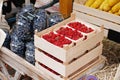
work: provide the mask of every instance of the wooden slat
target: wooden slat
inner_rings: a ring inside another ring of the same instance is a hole
[[[117,71],[115,75],[114,80],[120,80],[120,63],[119,65]]]
[[[24,72],[22,73],[26,74],[32,78],[36,80],[40,80],[39,79],[41,80],[50,78],[48,79],[52,80],[53,79],[49,76],[46,76],[45,78],[45,74],[47,73],[41,72],[43,71],[36,68],[36,67],[32,65],[22,58],[17,55],[6,48],[4,47],[1,48],[1,53],[0,54],[1,58],[0,59],[4,61],[6,63],[11,65],[12,67],[12,64],[14,68],[15,65],[12,63],[16,63],[17,64],[15,68],[16,70],[18,67],[18,71],[20,68],[21,72]]]
[[[51,58],[47,56],[43,53],[38,51],[39,50],[35,50],[35,57],[37,61],[47,66],[53,70],[57,72],[63,76],[66,77],[68,76],[79,69],[81,67],[85,65],[91,61],[98,56],[102,54],[102,47],[103,45],[102,44],[100,45],[87,53],[80,57],[78,59],[67,65],[65,65],[56,61]]]
[[[54,80],[65,80],[59,76],[56,75],[52,73],[46,69],[39,65],[40,64],[36,62],[35,65],[36,67],[46,73],[48,73],[45,75],[48,75],[52,77],[53,79]],[[49,79],[48,78],[48,80],[49,80]]]
[[[20,80],[20,79],[22,75],[17,71],[16,71],[14,76],[14,80]]]
[[[97,70],[102,68],[103,67],[105,62],[105,57],[104,59],[101,55],[99,59],[98,57],[98,60],[97,60],[91,64],[90,64],[86,67],[84,69],[77,71],[79,72],[75,74],[70,77],[65,79],[59,76],[54,74],[46,69],[39,65],[40,64],[36,62],[36,64],[37,68],[42,69],[44,72],[49,73],[47,74],[54,78],[53,80],[78,80],[81,76],[86,74],[89,73],[90,73]]]
[[[31,70],[28,69],[22,65],[13,60],[10,60],[11,58],[7,57],[6,55],[3,55],[3,57],[1,58],[5,62],[12,65],[11,67],[13,67],[13,66],[16,67],[16,68],[13,69],[17,69],[17,67],[21,69],[22,72],[24,72],[27,75],[36,80],[39,80],[40,78],[42,80],[41,77],[33,73]],[[17,66],[14,65],[13,62],[16,63]],[[20,68],[21,67],[21,68]]]
[[[0,79],[3,80],[8,80],[5,75],[1,72],[0,73]]]
[[[81,12],[89,14],[97,17],[102,19],[114,22],[120,24],[120,16],[115,15],[107,12],[96,9],[84,6],[84,5],[79,4],[75,2],[74,1],[73,9],[78,11],[82,11]]]
[[[115,31],[120,32],[120,25],[112,23],[113,22],[106,21],[102,19],[89,15],[76,11],[73,11],[76,13],[77,17],[81,19],[86,21],[86,22],[94,24],[99,26],[104,25],[105,28],[107,29],[111,29]]]
[[[1,23],[2,12],[3,0],[0,0],[0,21]]]
[[[39,51],[36,49],[35,52],[35,57],[36,61],[37,61],[47,66],[57,72],[61,74],[65,75],[66,68],[64,64],[63,66],[63,64],[58,62],[47,56],[43,53]],[[54,65],[54,66],[53,67],[53,65]]]
[[[80,77],[84,75],[89,74],[96,71],[100,70],[102,67],[103,69],[103,67],[105,63],[105,57],[101,56],[97,59],[99,60],[97,60],[93,63],[90,65],[86,67],[82,70],[80,71],[76,74],[69,78],[71,80],[79,80]]]
[[[86,54],[80,57],[80,58],[73,62],[69,65],[66,67],[66,73],[67,77],[68,75],[74,73],[72,72],[76,71],[81,67],[85,65],[94,59],[98,56],[102,54],[102,46],[104,45],[101,45],[97,47]]]
[[[11,75],[9,74],[7,69],[6,68],[5,64],[0,60],[0,64],[2,68],[1,67],[2,71],[6,77],[7,79],[11,80]]]
[[[6,37],[6,33],[1,29],[0,30],[0,48],[1,48],[4,42]],[[1,28],[1,27],[0,26],[0,28]]]

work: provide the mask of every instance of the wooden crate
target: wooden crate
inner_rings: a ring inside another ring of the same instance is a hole
[[[86,25],[94,27],[96,30],[95,34],[93,35],[89,38],[83,41],[79,41],[75,43],[76,44],[72,46],[68,46],[64,48],[61,48],[50,43],[42,38],[41,37],[42,35],[51,31],[52,31],[57,28],[67,24],[69,22],[76,19],[77,17],[75,19],[75,15],[72,15],[71,17],[65,20],[64,21],[57,24],[47,29],[40,32],[36,33],[34,37],[35,39],[35,47],[36,47],[48,53],[62,61],[66,64],[73,60],[75,58],[76,58],[84,53],[88,50],[92,49],[93,48],[100,42],[102,42],[104,35],[104,31],[103,29],[93,25],[86,23]],[[79,18],[78,19],[79,21]]]
[[[73,11],[78,12],[77,15],[82,19],[88,22],[99,26],[104,25],[106,29],[110,29],[115,31],[120,32],[120,16],[119,16],[106,12],[96,9],[84,6],[85,1],[88,1],[86,0],[75,0],[73,4]]]
[[[1,71],[0,73],[0,80],[7,80],[7,79],[3,73]]]
[[[1,61],[5,63],[15,70],[18,75],[18,73],[22,75],[27,75],[34,79],[35,80],[49,80],[47,79],[52,80],[54,79],[52,78],[48,75],[46,75],[48,74],[42,71],[43,70],[38,69],[33,65],[28,62],[14,53],[8,49],[4,47],[2,47],[0,51],[0,65],[1,65]],[[7,72],[7,69],[3,66],[0,66],[1,67],[2,67],[5,74],[5,76],[7,79],[8,80],[20,80],[16,78],[19,77],[19,76],[15,74],[15,76],[11,77],[13,76],[9,76],[11,75]]]
[[[84,53],[82,56],[78,56],[75,61],[74,59],[71,63],[67,64],[61,63],[54,59],[53,60],[53,56],[52,58],[43,52],[40,52],[40,51],[36,49],[35,52],[35,57],[36,61],[37,61],[45,65],[55,71],[61,75],[65,77],[67,76],[67,77],[76,71],[80,68],[82,67],[94,59],[102,54],[102,46],[103,46],[101,43],[100,45],[96,47],[88,52]],[[74,70],[73,68],[74,66]]]
[[[100,56],[96,58],[95,59],[84,66],[80,68],[78,69],[80,70],[78,70],[74,73],[68,77],[64,77],[60,75],[57,74],[57,75],[48,70],[42,66],[37,62],[35,63],[37,64],[35,64],[38,69],[42,70],[47,73],[49,73],[47,74],[53,78],[55,79],[53,80],[77,80],[82,76],[86,74],[88,74],[92,72],[100,69],[104,66],[105,60],[106,59],[101,56]]]

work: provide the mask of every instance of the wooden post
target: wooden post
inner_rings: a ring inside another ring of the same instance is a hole
[[[72,11],[72,1],[74,0],[62,0],[58,1],[60,2],[60,12],[63,16],[64,18],[68,18],[70,15]]]

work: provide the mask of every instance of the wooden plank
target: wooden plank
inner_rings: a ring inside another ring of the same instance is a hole
[[[79,69],[81,67],[85,65],[91,61],[98,56],[102,54],[102,47],[103,45],[102,44],[100,45],[89,52],[82,56],[78,58],[78,59],[67,65],[65,65],[56,61],[53,59],[47,56],[43,53],[37,50],[35,50],[36,52],[35,53],[35,57],[37,61],[45,65],[55,71],[62,75],[62,76],[67,77],[68,76]],[[73,68],[74,66],[74,70]]]
[[[112,23],[113,22],[109,22],[102,19],[100,19],[96,17],[89,15],[87,15],[83,13],[77,11],[73,11],[76,13],[77,17],[83,20],[84,20],[89,23],[94,24],[99,26],[104,25],[105,28],[107,29],[111,29],[115,31],[120,32],[120,25]]]
[[[32,78],[36,80],[40,80],[38,79],[44,80],[42,79],[41,78],[41,77],[33,73],[33,72],[22,65],[13,60],[9,60],[11,59],[5,55],[4,54],[2,58],[1,58],[3,61],[12,65],[11,67],[15,66],[13,63],[13,62],[17,64],[17,67],[15,69],[18,67],[19,69],[21,66],[21,71]]]
[[[5,75],[1,72],[0,73],[0,79],[3,80],[8,80]]]
[[[0,0],[0,24],[1,22],[2,12],[3,0]]]
[[[105,29],[104,30],[104,37],[108,37],[109,30]]]
[[[75,3],[78,3],[83,5],[83,3],[84,5],[87,0],[74,0]]]
[[[11,80],[11,75],[9,74],[7,69],[6,68],[5,64],[0,60],[0,64],[2,68],[1,69],[4,74],[5,75],[7,79]]]
[[[102,68],[103,66],[101,65],[104,65],[105,61],[105,59],[103,58],[99,58],[96,60],[91,64],[90,64],[86,67],[81,70],[77,71],[79,72],[75,74],[68,78],[64,79],[65,78],[58,76],[60,75],[55,75],[55,74],[49,71],[41,66],[36,62],[36,64],[37,68],[42,69],[44,72],[49,73],[45,75],[49,75],[55,79],[52,80],[77,80],[83,75],[88,74],[86,73],[90,73],[94,71],[95,71],[95,67],[96,69],[97,70]],[[101,57],[101,56],[100,55],[100,57]]]
[[[59,76],[56,75],[46,69],[41,66],[36,62],[35,65],[36,67],[46,73],[48,73],[45,75],[48,75],[52,77],[53,79],[54,80],[65,80]],[[48,80],[49,80],[49,79],[48,78]]]
[[[94,59],[98,56],[102,54],[102,46],[104,45],[101,45],[97,47],[96,48],[89,52],[85,55],[81,57],[75,61],[70,64],[71,65],[66,66],[66,75],[69,76],[67,75],[74,73],[72,72],[76,71],[81,67],[85,65]],[[78,63],[79,63],[79,64],[78,65]],[[73,68],[74,68],[74,69],[73,70]]]
[[[111,21],[116,23],[120,24],[120,16],[115,15],[107,12],[96,9],[84,6],[84,5],[76,3],[75,1],[73,5],[73,10],[75,10],[85,13],[95,16],[102,19],[107,20],[111,22]]]
[[[36,49],[35,52],[35,57],[36,61],[37,61],[44,64],[45,65],[57,72],[64,75],[65,77],[66,73],[65,75],[66,68],[64,64],[63,66],[63,64],[58,62],[51,58],[47,56],[42,52],[41,52]],[[53,67],[53,65],[54,65],[54,66]]]
[[[11,51],[4,47],[1,48],[1,53],[0,54],[1,58],[3,61],[12,65],[14,62],[18,64],[18,66],[22,66],[23,67],[19,67],[23,73],[27,74],[27,75],[36,80],[42,79],[40,80],[47,79],[49,78],[51,80],[53,79],[49,76],[46,76],[45,78],[45,74],[47,73],[43,73],[42,70],[37,69],[36,67],[32,65],[22,58],[17,55]]]
[[[4,62],[23,75],[26,75],[23,73],[20,67],[22,66],[18,65],[19,64],[14,61],[15,62],[9,63],[9,61],[8,62],[5,59],[2,58],[2,56],[4,56],[4,55],[0,56],[1,60],[3,60],[3,62]],[[10,60],[11,58],[8,58]],[[13,65],[15,65],[13,66]],[[6,55],[5,55],[6,56]]]
[[[14,76],[14,80],[20,80],[20,79],[22,75],[17,71],[16,71]]]
[[[82,70],[80,71],[76,74],[69,78],[71,80],[80,80],[78,79],[84,75],[89,74],[90,74],[103,68],[103,67],[105,63],[105,57],[101,56],[100,56],[98,60],[92,64],[86,67]]]
[[[4,42],[6,37],[6,33],[1,29],[0,30],[0,48],[1,48]]]
[[[120,63],[119,65],[117,71],[115,75],[114,80],[120,80]]]

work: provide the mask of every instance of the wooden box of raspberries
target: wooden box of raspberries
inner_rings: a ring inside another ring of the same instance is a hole
[[[35,66],[40,69],[41,69],[46,72],[51,76],[57,80],[62,80],[69,79],[74,75],[85,68],[85,66],[92,65],[94,64],[101,59],[102,49],[102,42],[104,35],[103,31],[104,32],[102,27],[98,27],[94,25],[92,25],[83,21],[78,18],[75,17],[75,14],[72,14],[71,17],[49,28],[40,32],[36,32],[35,37],[34,35],[35,41],[35,48],[36,46],[35,52],[35,56],[36,62]]]

